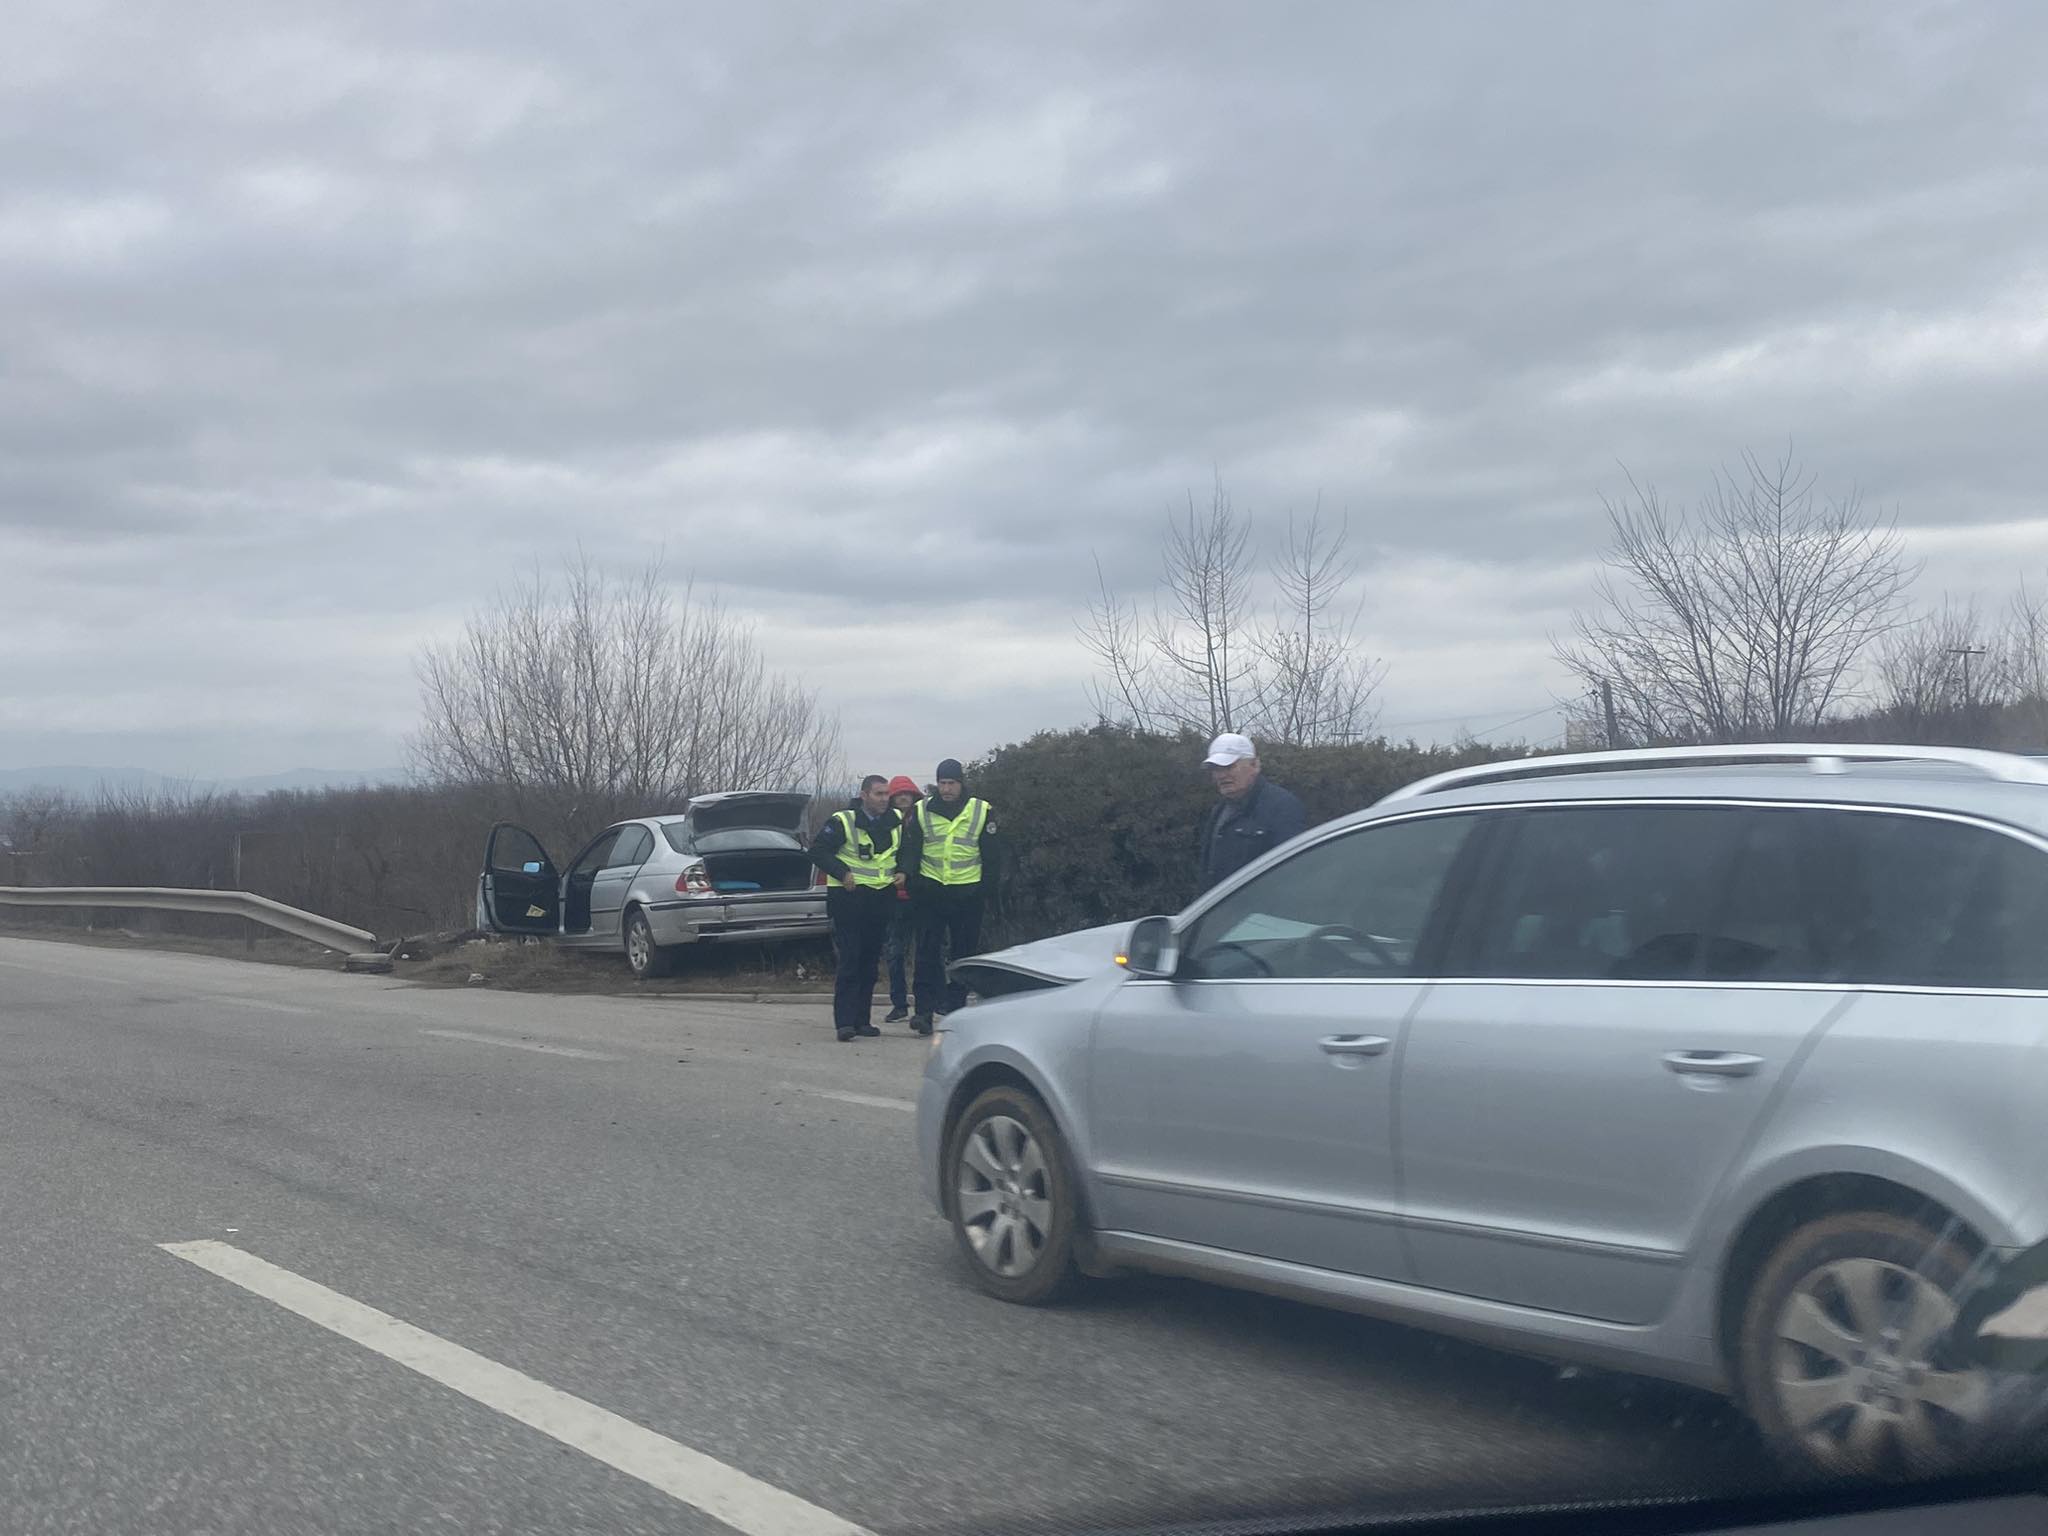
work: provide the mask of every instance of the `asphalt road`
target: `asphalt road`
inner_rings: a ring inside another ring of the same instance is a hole
[[[848,1047],[831,1040],[822,1008],[434,991],[384,979],[0,939],[0,1530],[11,1532],[824,1532],[1098,1527],[1339,1506],[1410,1509],[1756,1488],[1768,1472],[1748,1430],[1716,1399],[1632,1378],[1568,1372],[1380,1323],[1179,1281],[1108,1283],[1064,1310],[1013,1309],[976,1292],[916,1186],[909,1112],[925,1044],[899,1031]]]

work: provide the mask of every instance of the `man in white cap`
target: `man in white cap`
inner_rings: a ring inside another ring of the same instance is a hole
[[[1213,739],[1205,762],[1221,798],[1205,824],[1200,850],[1201,888],[1207,890],[1307,828],[1305,807],[1294,794],[1263,777],[1253,742],[1243,734],[1225,733]]]

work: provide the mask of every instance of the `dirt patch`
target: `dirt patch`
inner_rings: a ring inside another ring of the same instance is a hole
[[[398,959],[391,974],[420,984],[450,986],[486,986],[510,990],[618,995],[639,995],[699,992],[804,993],[830,994],[832,959],[830,944],[821,940],[770,946],[710,946],[678,953],[673,975],[646,983],[635,979],[618,953],[565,949],[546,941],[527,941],[479,936],[433,944],[424,959]]]

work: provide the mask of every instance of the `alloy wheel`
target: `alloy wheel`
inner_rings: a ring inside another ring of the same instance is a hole
[[[997,1113],[978,1123],[961,1142],[956,1172],[956,1207],[960,1227],[977,1259],[995,1275],[1013,1279],[1029,1273],[1038,1264],[1051,1233],[1055,1213],[1051,1177],[1043,1150],[1023,1122]]]
[[[1813,1269],[1788,1295],[1776,1321],[1771,1387],[1784,1420],[1816,1463],[1830,1472],[1868,1475],[1898,1468],[1921,1469],[1944,1466],[1990,1410],[1989,1384],[1984,1371],[1943,1369],[1930,1357],[1957,1315],[1953,1299],[1924,1275],[1878,1258],[1842,1258]]]

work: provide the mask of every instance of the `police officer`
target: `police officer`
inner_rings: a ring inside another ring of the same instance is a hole
[[[915,976],[916,1012],[910,1023],[914,1033],[930,1034],[935,1015],[956,1011],[965,1004],[965,986],[945,979],[946,959],[961,959],[979,950],[985,891],[993,887],[999,850],[994,813],[986,800],[966,794],[961,761],[949,758],[937,765],[935,794],[922,801],[906,820],[902,862],[911,875],[918,939]]]
[[[881,1033],[870,1021],[878,970],[896,900],[902,820],[889,804],[886,778],[872,774],[863,779],[858,803],[829,817],[811,844],[811,859],[834,883],[826,898],[836,951],[834,1022],[836,1038],[842,1042]]]

